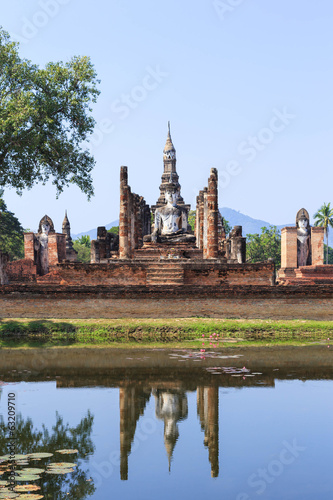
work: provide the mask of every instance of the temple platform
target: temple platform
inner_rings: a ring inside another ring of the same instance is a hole
[[[313,265],[311,266],[302,266],[298,268],[283,268],[279,270],[278,277],[278,283],[282,285],[291,285],[314,284],[329,284],[333,285],[333,265]]]
[[[171,242],[157,243],[145,242],[143,247],[134,251],[134,260],[153,260],[157,262],[161,260],[193,259],[198,260],[203,259],[203,251],[196,247],[195,243]]]

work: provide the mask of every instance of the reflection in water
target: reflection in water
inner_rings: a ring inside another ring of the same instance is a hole
[[[201,427],[205,434],[204,444],[209,449],[209,461],[211,465],[211,477],[218,477],[219,471],[219,429],[218,422],[219,416],[218,409],[219,405],[218,386],[213,387],[198,387],[197,392],[197,412],[200,419]]]
[[[131,446],[134,439],[137,421],[141,415],[143,415],[145,407],[150,397],[150,390],[146,390],[132,385],[131,386],[119,389],[120,426],[120,475],[122,480],[128,480],[128,457],[131,451]]]
[[[184,390],[176,388],[139,388],[132,385],[120,388],[120,398],[119,402],[120,410],[120,476],[122,480],[128,480],[128,458],[131,452],[131,447],[134,440],[137,423],[139,419],[143,414],[151,393],[155,396],[155,414],[158,420],[164,420],[164,443],[168,458],[170,471],[173,452],[179,436],[178,422],[185,420],[188,416],[188,403],[187,396]],[[218,386],[197,387],[197,411],[202,429],[205,435],[204,444],[208,449],[212,477],[218,477],[219,471],[219,444],[218,407],[219,403]]]
[[[164,442],[168,457],[169,465],[169,472],[170,468],[173,451],[179,436],[179,431],[177,422],[186,419],[188,415],[188,411],[187,396],[183,391],[175,389],[164,390],[160,389],[153,389],[153,393],[155,397],[155,414],[158,419],[164,420]]]
[[[325,345],[312,348],[280,348],[241,350],[215,353],[215,358],[192,359],[182,350],[170,357],[167,351],[122,353],[117,350],[81,350],[75,358],[71,349],[55,360],[52,356],[40,372],[31,372],[30,356],[13,351],[0,354],[1,377],[5,383],[16,382],[19,396],[17,409],[26,415],[19,423],[18,453],[41,451],[53,452],[61,448],[78,448],[78,456],[55,456],[32,465],[39,467],[51,462],[74,462],[78,464],[72,473],[64,476],[43,475],[36,483],[42,486],[45,499],[60,500],[64,498],[106,500],[113,498],[147,500],[158,497],[162,500],[170,498],[205,498],[219,494],[224,498],[253,498],[257,497],[258,481],[249,482],[249,478],[261,477],[261,471],[268,471],[265,498],[276,500],[287,497],[296,500],[332,500],[333,484],[329,468],[332,456],[332,442],[329,416],[333,413],[333,404],[331,396],[333,375],[333,351]],[[57,408],[64,421],[58,416],[55,426],[38,424],[35,428],[32,422],[41,422],[40,410],[46,400],[42,382],[54,380],[54,394],[47,393],[46,424]],[[0,447],[5,448],[4,435],[7,422],[7,393],[12,389],[4,386],[0,409],[4,416],[0,429]],[[279,459],[286,442],[289,447],[299,446],[303,451],[286,464]],[[178,458],[169,475],[166,454],[169,459],[169,468],[174,456]],[[273,475],[282,464],[286,473]],[[94,430],[92,434],[93,415],[86,412],[89,407],[94,412]],[[219,445],[219,433],[223,435],[223,447]],[[244,406],[246,410],[246,421],[249,425],[244,425]]]
[[[47,458],[24,465],[16,464],[16,470],[23,470],[27,467],[37,467],[43,469],[49,464],[56,462],[72,462],[74,457],[77,465],[70,474],[43,474],[37,483],[41,488],[40,492],[46,500],[62,500],[67,499],[84,500],[95,493],[94,483],[89,478],[89,474],[80,467],[80,461],[87,460],[86,456],[94,452],[94,447],[91,437],[92,428],[94,417],[89,411],[76,427],[71,427],[64,423],[60,415],[56,413],[56,422],[51,431],[43,425],[41,430],[34,428],[33,421],[29,418],[23,419],[19,413],[16,417],[16,432],[17,440],[15,446],[16,455],[23,455],[41,452],[53,453],[52,457]],[[8,431],[6,423],[0,415],[0,449],[3,453],[7,448],[7,439]],[[62,455],[54,452],[60,449],[77,449],[77,455]]]

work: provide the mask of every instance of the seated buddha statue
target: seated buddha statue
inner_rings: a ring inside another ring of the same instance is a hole
[[[170,179],[170,182],[166,185],[165,198],[166,204],[155,211],[155,218],[154,231],[151,236],[151,241],[161,243],[170,241],[181,242],[195,242],[195,236],[188,233],[188,218],[187,211],[184,207],[177,205],[177,203],[179,196],[179,186]]]

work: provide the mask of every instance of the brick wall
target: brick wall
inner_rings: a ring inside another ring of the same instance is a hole
[[[14,261],[8,263],[6,269],[10,283],[15,282],[35,282],[36,280],[37,270],[32,259],[28,258],[20,260]]]
[[[4,318],[26,317],[31,318],[146,318],[188,317],[203,316],[221,318],[251,318],[333,320],[333,286],[261,287],[240,286],[227,288],[209,287],[178,287],[174,289],[150,290],[146,287],[135,287],[131,289],[123,287],[97,287],[36,286],[26,284],[25,286],[11,285],[0,287],[0,316]]]
[[[199,285],[216,286],[251,285],[264,285],[268,286],[273,284],[275,267],[273,262],[253,264],[221,264],[211,263],[205,262],[184,264],[185,274],[185,284],[195,286]]]
[[[147,270],[152,261],[119,260],[108,264],[61,263],[50,267],[50,272],[42,278],[38,278],[38,281],[51,282],[67,285],[98,286],[146,286]],[[264,285],[268,286],[272,284],[274,271],[274,263],[270,262],[254,264],[229,264],[209,261],[204,259],[198,260],[176,260],[169,259],[165,260],[166,267],[174,265],[184,267],[184,284],[191,286],[221,286],[244,285]],[[13,281],[20,281],[16,277]],[[28,281],[23,278],[23,282]],[[24,261],[16,261],[19,263]],[[35,274],[35,270],[31,271]]]
[[[57,272],[60,280],[70,285],[95,286],[124,286],[128,285],[137,286],[139,285],[144,286],[146,282],[146,270],[144,265],[135,264],[131,261],[126,262],[120,262],[112,264],[88,264],[76,263],[60,264],[51,270]]]

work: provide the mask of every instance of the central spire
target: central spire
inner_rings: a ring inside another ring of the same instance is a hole
[[[170,125],[170,121],[168,121],[168,133],[166,142],[165,147],[163,152],[164,156],[164,160],[175,160],[176,158],[175,153],[176,155],[176,151],[175,149],[171,138]]]
[[[184,200],[180,194],[181,187],[179,183],[179,177],[176,170],[176,150],[173,144],[171,136],[170,125],[170,121],[168,121],[168,131],[166,143],[163,152],[163,162],[164,168],[162,176],[162,181],[160,187],[160,195],[158,199],[156,205],[151,206],[154,215],[156,207],[161,207],[166,204],[165,197],[166,186],[170,183],[170,178],[177,189],[178,195],[177,204],[185,207],[189,212],[190,208],[190,205],[185,205]]]

